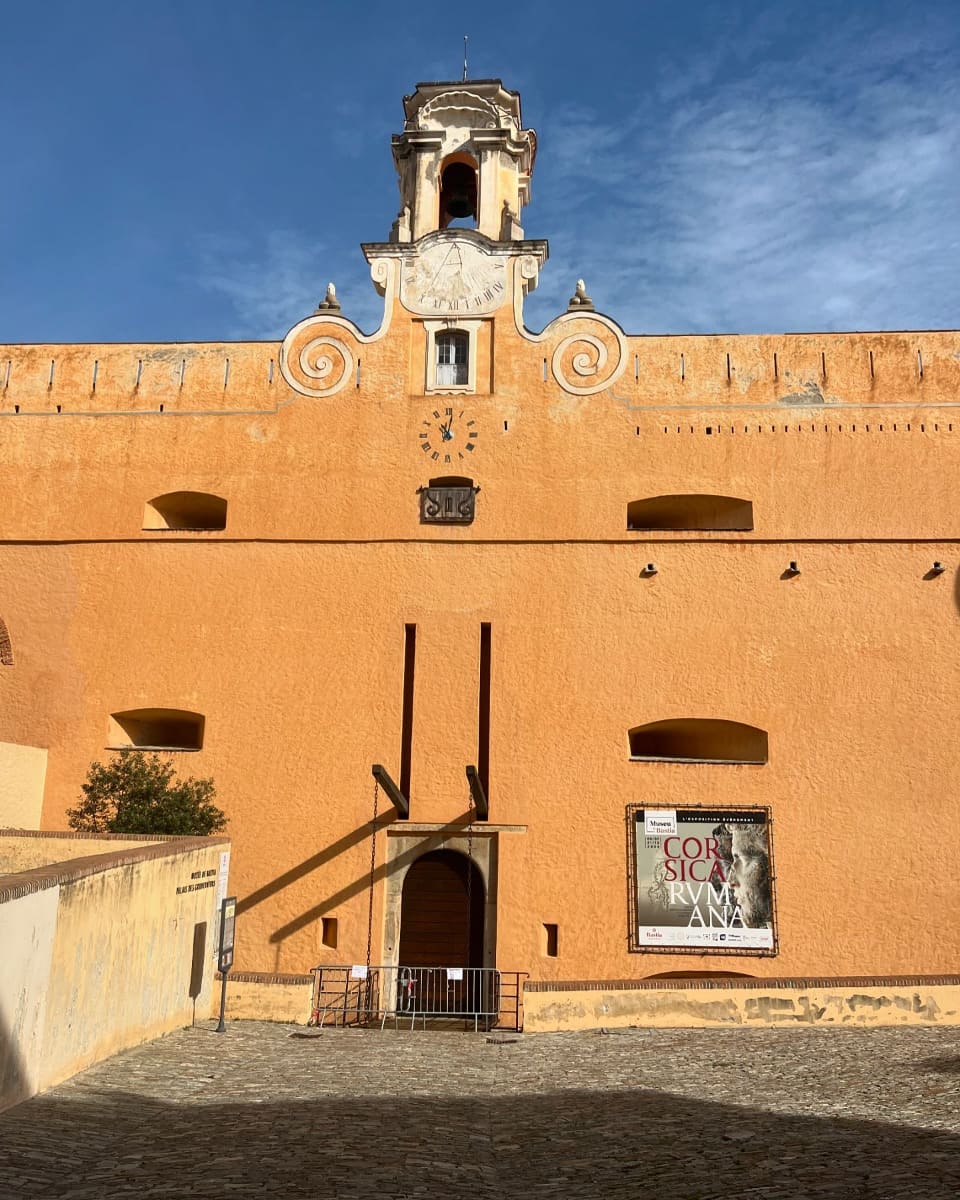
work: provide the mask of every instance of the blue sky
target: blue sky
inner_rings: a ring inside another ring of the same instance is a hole
[[[524,120],[539,134],[539,154],[524,225],[528,236],[548,238],[552,256],[527,307],[528,325],[538,329],[562,308],[581,275],[598,306],[634,333],[958,327],[960,318],[960,8],[956,0],[904,3],[737,2],[527,3],[462,6],[419,3],[173,0],[5,5],[0,100],[3,153],[0,188],[0,342],[279,339],[335,279],[345,312],[369,330],[381,311],[357,246],[386,238],[398,205],[389,136],[402,127],[401,97],[418,81],[460,77],[463,33],[470,33],[470,75],[499,78],[522,94]]]

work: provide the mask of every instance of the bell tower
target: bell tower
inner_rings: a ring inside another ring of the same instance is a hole
[[[392,138],[393,156],[399,178],[401,208],[391,232],[390,242],[414,242],[428,234],[454,226],[472,228],[494,241],[523,241],[520,214],[528,199],[537,143],[535,131],[522,128],[519,94],[504,88],[500,80],[471,80],[460,82],[419,83],[412,95],[404,97],[405,130]]]

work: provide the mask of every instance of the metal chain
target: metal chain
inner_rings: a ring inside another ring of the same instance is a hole
[[[367,943],[366,952],[366,963],[368,979],[371,960],[374,891],[375,877],[378,809],[379,791],[379,781],[375,779],[371,847]]]
[[[471,791],[470,798],[468,837],[468,865],[467,888],[468,903],[467,940],[467,966],[472,967],[471,955],[472,949],[472,891],[474,867],[473,854],[473,834],[474,808],[473,796]]]

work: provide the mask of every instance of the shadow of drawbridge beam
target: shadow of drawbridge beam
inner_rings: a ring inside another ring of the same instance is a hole
[[[245,913],[364,842],[368,842],[374,829],[371,822],[358,827],[269,882],[240,899],[237,906],[238,916]],[[271,943],[279,943],[339,905],[370,888],[371,878],[368,873],[359,877],[291,921],[277,929],[270,937]],[[404,853],[390,863],[377,866],[373,874],[374,884],[381,881],[391,872],[409,865],[415,858],[447,837],[462,833],[470,823],[470,812],[464,812],[433,833],[424,835],[422,845],[415,851]],[[382,833],[392,825],[392,821],[377,825],[378,833]]]
[[[237,906],[237,915],[243,914],[337,857],[371,836],[371,825],[367,823],[352,831],[284,873],[239,900]]]
[[[368,890],[371,886],[383,880],[389,875],[409,865],[422,854],[439,846],[445,838],[464,832],[470,821],[470,812],[465,812],[434,832],[423,835],[421,843],[417,848],[398,855],[389,862],[376,866],[372,872],[358,878],[312,907],[293,920],[278,928],[270,937],[270,943],[275,944],[281,942],[341,904]],[[378,826],[378,831],[384,831],[387,826]]]

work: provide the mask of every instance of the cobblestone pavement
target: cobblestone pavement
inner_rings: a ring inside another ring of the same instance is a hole
[[[0,1116],[0,1196],[5,1200],[110,1198],[330,1197],[345,1200],[495,1196],[680,1200],[771,1200],[789,1197],[949,1198],[960,1196],[960,1028],[661,1030],[546,1035],[491,1042],[482,1034],[292,1030],[275,1024],[236,1023],[218,1037],[210,1025],[188,1029],[119,1056]]]

